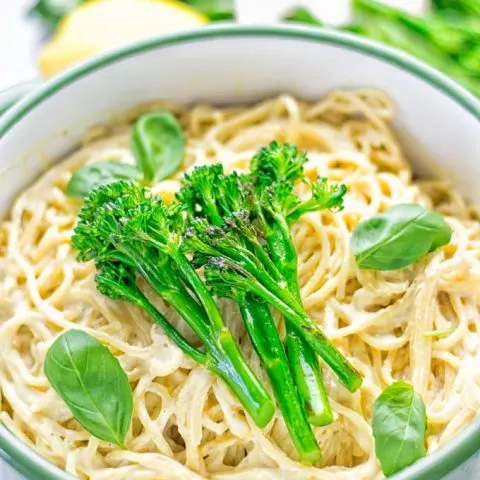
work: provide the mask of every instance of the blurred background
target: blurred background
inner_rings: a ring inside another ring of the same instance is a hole
[[[116,47],[142,38],[196,28],[204,28],[219,22],[234,22],[246,24],[268,24],[288,22],[319,27],[339,29],[370,38],[406,52],[442,71],[476,95],[480,97],[480,0],[300,0],[0,0],[0,92],[24,81],[38,84],[83,60]],[[449,480],[472,480],[480,478],[480,453],[475,459],[449,476]],[[21,480],[17,476],[0,461],[0,480]],[[0,93],[0,114],[2,110],[2,97]],[[3,94],[3,100],[11,95]]]
[[[449,75],[480,97],[480,0],[329,0],[13,0],[0,0],[0,91],[20,82],[41,79],[55,75],[80,61],[120,45],[145,37],[196,28],[219,22],[264,23],[290,22],[341,29],[374,39],[410,53]]]

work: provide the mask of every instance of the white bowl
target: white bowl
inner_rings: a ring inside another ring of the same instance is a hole
[[[16,194],[45,168],[47,159],[54,161],[73,148],[87,128],[93,124],[107,121],[139,103],[154,99],[163,99],[186,103],[205,101],[218,104],[246,103],[282,92],[288,92],[301,97],[316,99],[337,88],[374,87],[386,91],[399,106],[394,126],[417,172],[424,174],[446,173],[470,200],[480,205],[480,190],[477,186],[480,170],[480,104],[478,100],[442,74],[399,52],[353,36],[317,29],[293,27],[243,27],[225,26],[143,41],[97,58],[56,78],[23,100],[0,119],[0,214],[4,214]],[[395,476],[397,480],[420,478],[436,480],[460,464],[480,447],[480,420],[474,422],[444,448]],[[63,479],[72,478],[36,455],[1,426],[0,445],[11,462],[30,479]]]

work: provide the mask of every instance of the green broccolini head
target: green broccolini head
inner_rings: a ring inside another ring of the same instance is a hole
[[[220,181],[216,198],[217,203],[224,217],[231,215],[235,212],[246,211],[250,212],[254,210],[252,202],[253,202],[254,187],[252,183],[252,177],[248,175],[239,174],[235,171],[228,175],[224,175],[219,179]]]
[[[198,261],[204,262],[205,258],[214,257],[224,257],[236,262],[240,265],[247,263],[251,264],[258,264],[258,261],[254,253],[244,246],[243,242],[239,235],[235,230],[224,225],[220,227],[210,224],[207,219],[197,218],[192,221],[186,230],[183,239],[182,247],[185,252],[192,253],[198,257]]]
[[[129,181],[122,180],[116,182],[100,186],[94,189],[85,200],[79,213],[79,220],[85,222],[89,222],[97,217],[99,208],[103,207],[105,204],[113,202],[116,198],[126,197],[134,203],[140,202],[144,195],[143,190],[134,183]]]
[[[182,189],[191,189],[197,196],[201,191],[209,194],[216,185],[218,178],[224,174],[223,164],[219,163],[211,165],[197,166],[190,172],[185,174],[181,182],[182,184]],[[181,192],[178,193],[181,197]]]
[[[250,209],[252,186],[248,176],[234,172],[226,176],[222,164],[213,165],[196,167],[191,173],[186,174],[182,182],[182,187],[178,193],[177,198],[191,218],[196,217],[202,217],[208,219],[212,224],[220,225],[223,217],[242,209]]]
[[[160,197],[152,196],[146,196],[140,204],[134,209],[130,210],[128,214],[123,220],[124,224],[123,235],[133,241],[141,242],[146,246],[150,245],[155,247],[161,251],[166,251],[172,248],[178,248],[179,245],[184,223],[181,210],[177,204],[166,205]]]
[[[275,182],[283,181],[295,183],[303,178],[304,166],[307,160],[306,152],[299,152],[295,145],[287,143],[283,144],[273,141],[269,146],[263,148],[252,158],[250,168],[252,175],[254,175],[257,188],[261,189]]]
[[[184,250],[201,256],[220,256],[221,248],[232,248],[236,241],[232,235],[227,233],[220,227],[211,224],[205,218],[196,218],[191,221],[185,232],[182,246]]]
[[[237,243],[240,244],[240,240],[246,240],[251,244],[258,244],[259,233],[253,222],[251,210],[241,209],[241,210],[233,211],[229,216],[225,217],[222,225],[223,231],[238,235],[237,236]]]
[[[249,290],[249,284],[252,280],[251,275],[243,269],[237,264],[224,257],[220,256],[218,257],[210,257],[205,267],[205,280],[211,291],[215,296],[230,298],[238,302],[243,301],[246,294]]]
[[[319,177],[315,182],[307,182],[311,189],[313,202],[315,203],[316,209],[329,209],[335,211],[339,211],[344,208],[343,201],[347,191],[346,185],[342,184],[335,184],[329,183],[327,178],[323,177]]]
[[[112,242],[113,237],[121,233],[123,225],[131,210],[136,208],[145,196],[143,190],[132,182],[121,181],[101,186],[92,191],[85,201],[79,213],[78,222],[72,240],[73,247],[79,251],[78,259],[82,261],[94,260],[99,261],[110,258],[116,255],[116,249]]]
[[[179,246],[184,223],[181,210],[178,204],[166,206],[160,197],[152,196],[149,191],[131,182],[121,181],[99,187],[90,194],[80,212],[79,220],[72,238],[74,248],[80,251],[78,257],[81,261],[92,260],[103,262],[110,260],[121,261],[126,264],[134,264],[131,255],[127,253],[127,246],[133,246],[136,256],[154,247],[160,251],[170,248],[175,248]]]
[[[98,272],[95,278],[97,289],[100,293],[112,299],[121,300],[133,303],[139,292],[135,273],[134,269],[117,262],[108,262],[110,263],[97,264],[97,270]]]
[[[222,164],[215,164],[213,165],[196,167],[189,173],[185,174],[180,191],[176,195],[177,200],[183,205],[186,212],[192,217],[203,215],[214,217],[218,215],[215,198],[218,192],[219,185],[223,176],[223,168]]]
[[[182,181],[182,187],[175,195],[176,200],[182,208],[188,218],[193,218],[197,215],[198,211],[197,200],[197,195],[195,190],[188,185],[183,185]]]
[[[306,152],[299,152],[296,146],[286,143],[282,145],[277,142],[272,142],[268,147],[264,148],[252,159],[251,168],[257,187],[257,196],[260,200],[262,207],[268,212],[281,213],[292,221],[297,219],[304,213],[326,209],[340,210],[343,206],[343,198],[346,192],[346,185],[329,184],[326,178],[319,177],[314,183],[304,176],[304,165],[307,160]],[[312,196],[305,201],[295,193],[294,188],[298,182],[308,186]]]
[[[311,197],[299,203],[288,215],[288,220],[291,224],[306,213],[327,209],[338,212],[344,208],[343,202],[345,194],[347,193],[347,187],[343,184],[332,184],[328,182],[327,178],[319,177],[315,182],[305,179],[304,183],[309,186],[311,193]]]
[[[172,283],[171,279],[173,264],[171,260],[180,247],[181,235],[183,231],[183,215],[180,207],[176,204],[166,206],[160,197],[154,196],[147,190],[133,183],[121,181],[100,187],[87,198],[84,211],[86,214],[81,216],[74,235],[73,244],[79,251],[78,259],[83,260],[94,260],[100,273],[98,280],[100,288],[109,296],[127,294],[133,294],[133,290],[112,290],[112,279],[116,276],[117,280],[131,281],[133,277],[126,275],[134,271],[143,276],[154,276],[157,285],[167,287]],[[123,270],[113,270],[121,264]],[[91,214],[95,205],[95,215]]]
[[[287,218],[290,213],[297,208],[300,203],[300,199],[294,192],[294,187],[292,183],[287,181],[278,181],[264,188],[259,197],[259,204],[262,209],[272,216],[279,215]]]
[[[223,166],[219,164],[209,165],[196,168],[187,176],[177,197],[183,203],[188,204],[183,208],[191,214],[191,224],[185,236],[187,248],[193,250],[193,242],[198,243],[199,238],[205,243],[215,246],[220,240],[227,240],[237,246],[241,244],[241,238],[247,238],[251,241],[257,241],[257,233],[252,225],[253,209],[252,205],[253,189],[249,176],[234,172],[228,175],[224,175]],[[236,239],[235,234],[239,235]]]

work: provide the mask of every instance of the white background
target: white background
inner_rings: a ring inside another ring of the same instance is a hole
[[[40,25],[28,18],[26,13],[33,0],[0,0],[0,91],[20,82],[37,79],[39,75],[36,65],[36,58],[38,54],[39,48],[45,34]],[[243,23],[269,23],[277,21],[287,11],[293,6],[303,5],[307,7],[314,13],[335,23],[340,23],[349,17],[349,0],[237,0],[237,12],[239,21]],[[447,480],[478,480],[480,476],[480,453],[473,462],[469,463],[468,467],[456,470]],[[428,6],[428,0],[389,0],[389,3],[400,5],[413,12],[420,12]],[[19,480],[21,478],[0,461],[0,480]]]

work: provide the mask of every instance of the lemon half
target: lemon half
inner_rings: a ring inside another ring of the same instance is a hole
[[[85,3],[73,10],[68,16],[64,18],[52,40],[46,44],[39,58],[39,67],[44,76],[52,76],[80,61],[119,46],[147,37],[200,27],[208,22],[207,18],[194,9],[183,3],[172,0],[100,0]]]

